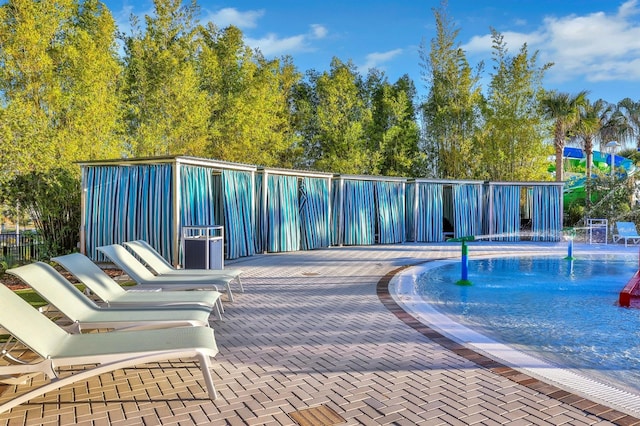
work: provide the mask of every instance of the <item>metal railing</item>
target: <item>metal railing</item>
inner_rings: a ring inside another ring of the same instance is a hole
[[[23,233],[0,233],[0,261],[4,261],[10,264],[23,263],[39,259],[43,246],[38,235],[32,232],[27,232]]]

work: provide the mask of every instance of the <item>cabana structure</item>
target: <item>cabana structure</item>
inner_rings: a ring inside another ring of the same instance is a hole
[[[180,264],[180,231],[183,226],[209,226],[217,224],[225,226],[225,257],[232,259],[255,254],[256,204],[254,191],[257,167],[253,166],[187,157],[164,157],[158,158],[86,162],[82,163],[81,250],[94,259],[99,259],[96,247],[138,239],[146,240],[173,264]]]
[[[484,182],[478,181],[455,181],[420,179],[412,179],[408,184],[407,209],[408,213],[407,240],[419,242],[441,242],[447,238],[468,236],[481,234],[484,205]]]
[[[502,241],[519,241],[523,235],[523,231],[532,241],[560,241],[562,229],[563,207],[562,199],[564,183],[560,182],[488,182],[485,184],[486,190],[486,204],[485,209],[488,215],[485,225],[485,233],[491,240]]]
[[[180,249],[181,229],[186,226],[205,226],[222,225],[224,229],[225,258],[234,259],[259,253],[314,249],[330,246],[330,194],[332,174],[276,169],[259,168],[255,166],[189,157],[140,158],[142,159],[85,162],[80,164],[82,171],[82,206],[81,249],[94,259],[100,258],[95,247],[139,239],[146,240],[174,265],[182,264]]]
[[[332,241],[333,245],[363,245],[400,243],[405,241],[405,225],[406,217],[405,202],[406,178],[344,175],[335,175],[333,179],[333,206],[332,210],[333,224],[332,228],[333,236]]]
[[[103,260],[96,247],[140,239],[147,241],[170,262],[176,266],[184,263],[180,242],[182,227],[222,225],[224,232],[224,258],[234,259],[259,253],[306,250],[343,245],[393,244],[407,241],[440,242],[452,237],[485,235],[497,240],[515,241],[525,235],[521,230],[530,231],[531,239],[538,241],[558,241],[562,227],[562,182],[505,182],[454,181],[367,176],[342,175],[294,170],[262,168],[256,166],[190,157],[158,157],[82,162],[81,251],[95,260]]]
[[[330,243],[330,208],[331,174],[293,170],[261,168],[257,174],[256,187],[256,198],[260,203],[259,221],[256,242],[256,252],[277,252],[307,250],[329,247]]]

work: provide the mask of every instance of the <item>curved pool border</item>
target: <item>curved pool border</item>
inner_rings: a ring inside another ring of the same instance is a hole
[[[403,266],[388,273],[379,280],[376,289],[379,300],[392,313],[407,325],[443,347],[480,366],[512,381],[603,419],[620,424],[635,424],[640,422],[640,396],[624,391],[577,374],[571,371],[553,366],[506,345],[496,342],[457,323],[427,304],[421,298],[419,302],[413,298],[420,297],[404,293],[403,286],[419,271],[423,271],[454,261],[450,259],[424,261],[414,265]],[[418,303],[422,306],[420,310],[413,308]]]

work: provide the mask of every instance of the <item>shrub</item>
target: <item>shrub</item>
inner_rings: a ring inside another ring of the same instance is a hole
[[[75,250],[79,239],[80,217],[80,180],[68,170],[59,168],[44,172],[32,172],[15,176],[2,193],[5,202],[18,204],[30,213],[37,231],[42,240],[44,247],[41,253],[41,257],[46,258],[71,252]]]

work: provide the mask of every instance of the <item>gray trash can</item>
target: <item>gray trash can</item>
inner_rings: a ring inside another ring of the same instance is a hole
[[[185,269],[224,269],[224,247],[223,226],[190,226],[183,227],[182,240]]]

